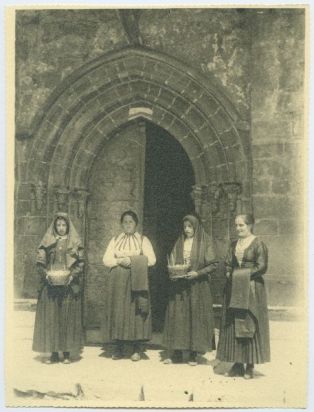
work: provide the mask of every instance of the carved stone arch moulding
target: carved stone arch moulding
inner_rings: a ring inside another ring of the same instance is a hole
[[[196,185],[192,194],[197,208],[205,218],[209,207],[214,214],[219,204],[219,191],[223,189],[228,195],[231,208],[239,208],[239,195],[237,187],[233,182],[241,183],[241,197],[250,198],[251,160],[248,148],[248,126],[240,117],[232,104],[210,79],[206,78],[180,61],[166,55],[142,48],[128,48],[117,52],[107,54],[87,64],[67,78],[54,92],[43,109],[37,115],[33,123],[33,147],[26,166],[25,181],[41,181],[48,192],[49,210],[59,207],[64,208],[69,195],[78,188],[84,192],[88,190],[88,178],[91,167],[100,150],[113,135],[117,129],[133,119],[141,117],[161,126],[180,142],[190,158],[195,173]],[[85,195],[79,196],[76,191],[76,198],[79,216],[84,214],[83,206],[86,202]],[[212,195],[215,184],[220,189]],[[36,196],[40,198],[41,188]]]

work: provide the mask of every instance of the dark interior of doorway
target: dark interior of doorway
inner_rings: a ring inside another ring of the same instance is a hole
[[[152,311],[153,331],[157,332],[162,331],[167,300],[168,279],[167,270],[167,258],[180,232],[182,225],[182,218],[188,213],[194,213],[194,203],[191,197],[192,186],[196,184],[193,169],[187,154],[179,142],[165,130],[147,121],[146,128],[145,182],[144,195],[144,212],[143,233],[148,236],[152,243],[157,257],[157,262],[150,275],[150,284]]]

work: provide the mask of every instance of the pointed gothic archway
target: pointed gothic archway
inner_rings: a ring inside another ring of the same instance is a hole
[[[208,231],[212,233],[219,246],[224,249],[226,238],[230,237],[230,220],[236,211],[251,209],[251,163],[249,143],[249,130],[241,120],[232,104],[211,81],[172,57],[141,48],[128,48],[118,52],[110,53],[87,64],[64,81],[55,91],[42,111],[38,113],[33,125],[33,145],[29,154],[18,193],[29,193],[36,198],[47,196],[47,201],[42,203],[33,216],[43,231],[56,208],[70,211],[81,234],[85,236],[85,213],[89,191],[88,180],[96,158],[118,131],[135,118],[143,118],[161,127],[178,140],[189,157],[195,176],[193,195],[196,210],[200,215]]]
[[[129,121],[134,114],[146,118],[162,127],[178,139],[188,154],[193,166],[196,178],[195,195],[198,207],[202,213],[201,202],[208,200],[214,210],[219,191],[224,183],[239,183],[242,187],[241,198],[245,209],[250,208],[250,170],[251,166],[248,133],[232,105],[217,88],[211,86],[209,81],[182,63],[168,56],[140,48],[131,48],[106,55],[86,65],[77,71],[58,87],[34,122],[33,149],[29,156],[25,176],[26,183],[40,181],[48,187],[48,216],[54,208],[56,188],[61,197],[68,192],[87,190],[87,176],[97,154],[116,129]],[[225,191],[229,192],[229,199],[233,198],[231,185],[227,185]]]

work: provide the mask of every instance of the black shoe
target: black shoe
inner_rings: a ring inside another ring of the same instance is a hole
[[[191,366],[196,366],[197,364],[197,352],[193,351],[191,351],[189,357],[188,365],[189,364]]]
[[[70,352],[63,352],[64,357],[63,362],[65,364],[69,364],[71,363],[70,358]]]
[[[244,375],[244,379],[253,379],[254,377],[254,364],[247,364],[246,369]]]
[[[114,346],[113,354],[112,355],[112,359],[115,360],[119,360],[123,358],[123,345],[119,344],[118,344]]]
[[[43,362],[47,364],[52,364],[60,362],[59,361],[59,357],[58,352],[52,352],[51,356],[49,356],[51,357],[47,359]]]
[[[226,375],[230,377],[236,377],[240,376],[243,377],[244,375],[244,365],[241,363],[235,363]]]
[[[172,359],[173,363],[182,363],[183,361],[183,354],[181,350],[175,350],[173,354]]]

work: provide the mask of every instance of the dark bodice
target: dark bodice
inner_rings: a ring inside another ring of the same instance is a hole
[[[84,252],[82,248],[78,250],[77,259],[69,268],[68,260],[69,261],[68,239],[57,239],[55,244],[47,248],[39,248],[37,256],[37,267],[40,278],[40,284],[39,291],[41,291],[44,286],[48,286],[49,290],[56,289],[60,289],[60,287],[54,287],[49,285],[46,278],[47,270],[70,269],[72,278],[70,286],[74,293],[74,294],[78,294],[80,290],[80,278],[83,273],[84,261]]]
[[[67,239],[58,239],[56,245],[48,251],[48,267],[54,270],[63,269],[67,268],[66,267],[66,259],[67,243]]]
[[[259,238],[255,238],[249,246],[245,249],[241,265],[241,267],[235,255],[235,250],[237,241],[232,242],[229,247],[225,261],[227,271],[232,273],[235,268],[251,268],[251,279],[261,276],[266,273],[268,265],[268,250],[266,246]]]

